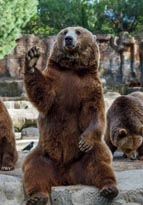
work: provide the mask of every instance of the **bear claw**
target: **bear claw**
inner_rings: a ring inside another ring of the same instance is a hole
[[[2,166],[1,169],[3,171],[10,171],[14,169],[14,167],[6,166]]]
[[[100,195],[110,200],[114,198],[118,195],[118,190],[116,186],[112,185],[108,186],[104,186],[100,191]]]
[[[80,140],[79,144],[79,148],[81,151],[86,152],[90,151],[93,147],[93,145],[90,145],[86,142],[82,140]]]
[[[40,197],[36,196],[38,197],[34,196],[36,197],[31,197],[31,198],[27,200],[26,205],[46,205],[48,201],[48,197]]]
[[[28,66],[30,68],[34,67],[36,64],[40,55],[40,53],[39,48],[35,47],[32,47],[28,52],[26,55],[26,66]]]

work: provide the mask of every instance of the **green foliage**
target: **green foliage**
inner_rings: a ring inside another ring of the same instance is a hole
[[[87,12],[87,8],[86,10],[87,4],[85,0],[39,0],[39,5],[37,13],[27,25],[25,28],[24,32],[27,33],[35,33],[36,35],[45,36],[47,35],[56,33],[63,28],[69,26],[74,26],[81,25],[85,27],[88,27],[87,18],[88,20]]]
[[[99,2],[99,6],[100,5],[104,4],[107,12],[108,10],[108,13],[113,14],[112,18],[106,15],[106,21],[104,18],[104,20],[109,27],[112,28],[112,29],[114,33],[118,33],[122,31],[127,31],[131,33],[140,31],[142,29],[143,19],[143,12],[142,14],[143,6],[143,1],[131,0],[102,0]],[[105,10],[104,8],[104,12],[105,14]],[[99,20],[100,22],[100,19]]]
[[[23,31],[25,33],[33,33],[42,37],[52,34],[56,33],[63,28],[69,26],[75,26],[77,25],[82,26],[88,29],[94,33],[112,33],[116,34],[124,30],[131,32],[137,31],[141,31],[143,22],[143,12],[142,14],[143,6],[143,1],[131,0],[38,0],[39,2],[37,13],[26,26]],[[115,18],[111,18],[105,14],[105,10],[115,13]],[[129,19],[133,19],[133,21],[129,21]],[[127,19],[127,21],[124,20]]]
[[[7,54],[12,50],[15,45],[15,39],[17,38],[21,31],[21,28],[25,26],[32,16],[36,13],[37,9],[37,4],[38,4],[37,0],[0,0],[0,58]]]

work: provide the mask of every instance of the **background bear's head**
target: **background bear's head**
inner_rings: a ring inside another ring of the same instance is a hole
[[[84,28],[80,27],[69,27],[60,31],[57,36],[55,43],[52,50],[51,49],[51,54],[49,59],[61,66],[62,69],[83,70],[93,71],[93,72],[97,71],[98,66],[99,62],[99,51],[95,36],[91,32]]]
[[[113,131],[115,132],[110,135],[112,136],[111,139],[113,140],[111,140],[114,146],[119,147],[117,148],[123,151],[123,152],[128,158],[133,160],[137,158],[137,150],[141,145],[143,141],[143,127],[139,128],[139,129],[137,133],[134,133],[130,134],[130,133],[127,129],[123,128],[119,128],[116,130]]]

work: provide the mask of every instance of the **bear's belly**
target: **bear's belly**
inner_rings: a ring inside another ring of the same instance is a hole
[[[45,151],[48,155],[48,156],[59,164],[66,164],[70,162],[72,162],[76,159],[77,159],[80,154],[80,151],[78,147],[78,140],[72,138],[72,141],[71,138],[73,136],[69,137],[67,135],[67,139],[64,139],[64,141],[58,140],[54,138],[53,139],[53,140],[48,141],[47,144]]]
[[[80,132],[78,126],[78,124],[75,118],[71,118],[70,120],[61,121],[57,120],[59,121],[53,119],[47,122],[43,121],[39,123],[40,136],[40,140],[39,142],[42,147],[43,152],[47,154],[50,158],[60,164],[66,164],[76,159],[77,159],[81,152],[80,151],[78,145],[80,138],[81,133]]]

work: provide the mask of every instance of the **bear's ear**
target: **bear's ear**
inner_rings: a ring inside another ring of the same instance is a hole
[[[118,133],[119,138],[121,138],[126,137],[128,132],[127,131],[125,128],[119,128]]]
[[[139,133],[143,138],[143,127],[142,125],[139,129]]]

